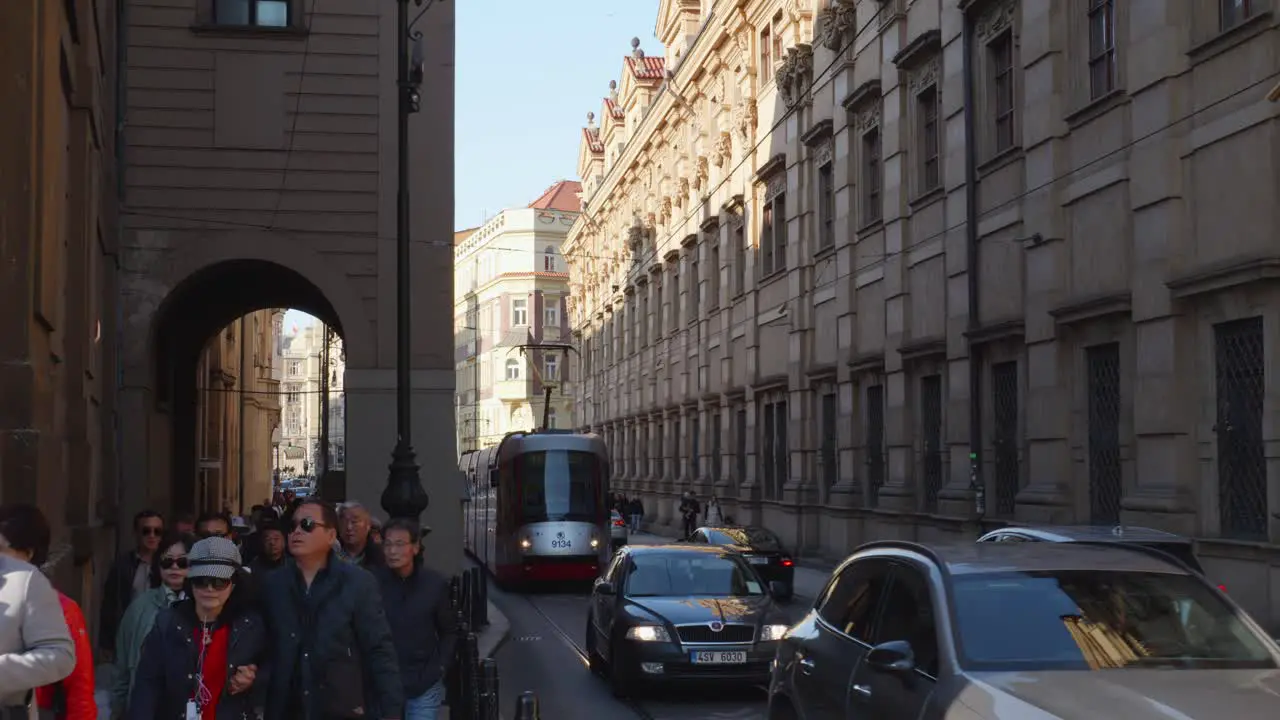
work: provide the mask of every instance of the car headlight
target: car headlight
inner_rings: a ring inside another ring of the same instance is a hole
[[[774,641],[783,640],[790,626],[778,624],[769,624],[761,627],[760,641]]]
[[[670,637],[665,628],[661,626],[651,625],[642,625],[631,627],[626,634],[626,638],[632,640],[644,642],[671,642]]]

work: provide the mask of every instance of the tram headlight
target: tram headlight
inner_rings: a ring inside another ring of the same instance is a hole
[[[519,542],[520,548],[524,551],[529,551],[532,547],[532,543],[530,539],[526,538],[521,538]]]
[[[593,537],[590,541],[590,546],[592,549],[596,549],[599,547],[600,543],[599,539]]]

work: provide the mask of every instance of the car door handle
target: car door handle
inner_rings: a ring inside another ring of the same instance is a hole
[[[863,698],[870,698],[872,694],[872,689],[867,685],[855,684],[851,687],[853,691]]]
[[[803,674],[808,675],[812,673],[815,668],[815,663],[812,659],[806,658],[802,658],[797,661]]]

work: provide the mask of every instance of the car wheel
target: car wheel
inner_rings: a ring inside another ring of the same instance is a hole
[[[603,674],[605,667],[605,661],[600,655],[597,648],[596,632],[594,626],[592,618],[588,616],[586,627],[585,646],[585,650],[588,657],[590,671],[594,674]]]
[[[625,698],[630,696],[634,683],[630,669],[621,653],[621,644],[615,638],[610,647],[610,657],[608,667],[608,677],[611,693],[617,698]]]

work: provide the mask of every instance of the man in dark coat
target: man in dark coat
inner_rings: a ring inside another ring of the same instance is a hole
[[[152,510],[143,510],[135,515],[133,524],[136,546],[116,559],[109,570],[104,584],[101,602],[98,629],[98,646],[104,657],[110,659],[114,654],[119,623],[132,600],[151,588],[150,577],[152,561],[164,532],[164,519],[159,513]]]
[[[385,526],[383,540],[385,564],[372,570],[379,581],[384,605],[394,637],[406,702],[404,720],[436,720],[445,695],[443,679],[452,663],[457,635],[457,617],[451,605],[449,582],[441,575],[423,566],[421,560],[420,530],[415,522],[395,518]]]
[[[272,652],[270,683],[267,693],[265,720],[321,720],[358,717],[401,720],[404,697],[395,647],[375,577],[357,565],[342,561],[333,550],[339,523],[333,506],[314,497],[301,501],[291,519],[288,536],[291,558],[262,581],[260,597],[270,630]]]

